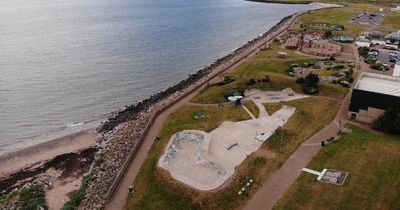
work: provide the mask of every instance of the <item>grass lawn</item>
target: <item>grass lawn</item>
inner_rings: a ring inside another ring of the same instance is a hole
[[[259,52],[258,54],[241,65],[229,72],[227,75],[235,79],[235,81],[223,86],[210,86],[205,89],[190,101],[194,103],[213,104],[227,102],[227,99],[225,98],[223,93],[227,90],[238,87],[248,90],[252,89],[269,90],[282,90],[289,87],[293,89],[296,92],[302,92],[302,88],[300,84],[295,83],[295,78],[287,76],[285,70],[292,64],[306,63],[316,61],[309,57],[296,54],[297,57],[292,59],[269,59],[270,53],[274,54],[279,49],[273,48],[272,49]],[[320,95],[337,98],[344,98],[348,91],[348,89],[340,86],[328,83],[320,83]],[[247,82],[251,79],[264,79],[267,75],[270,79],[270,82],[266,83],[259,83],[252,85],[248,85]]]
[[[263,104],[266,110],[269,115],[273,115],[274,113],[280,109],[281,109],[283,104],[281,103],[265,103],[267,104]]]
[[[352,125],[353,132],[345,135],[338,141],[322,149],[312,160],[307,167],[319,171],[326,168],[348,171],[349,175],[343,186],[339,186],[327,184],[315,181],[315,176],[306,173],[302,173],[295,183],[273,209],[398,209],[400,205],[400,137],[396,137],[387,135],[377,135]]]
[[[192,189],[176,181],[165,171],[157,167],[157,162],[170,138],[174,133],[187,129],[198,129],[206,131],[210,131],[226,120],[236,121],[250,118],[242,108],[226,108],[191,106],[185,106],[181,108],[176,112],[169,116],[159,136],[161,138],[155,142],[149,152],[148,156],[137,177],[134,184],[136,191],[126,202],[125,209],[230,209],[237,208],[243,205],[250,197],[262,184],[270,173],[278,169],[285,161],[298,147],[303,142],[332,121],[339,107],[337,102],[325,98],[315,97],[301,99],[288,102],[286,104],[297,107],[296,113],[292,116],[284,127],[282,148],[278,151],[278,136],[273,136],[259,150],[252,154],[238,167],[236,177],[227,187],[215,192],[200,192]],[[255,180],[250,191],[244,195],[239,197],[236,192],[241,188],[240,182],[248,179],[250,177]],[[204,112],[206,117],[202,120],[195,120],[194,115],[199,112]]]
[[[321,22],[339,24],[345,27],[345,31],[333,32],[339,34],[345,34],[350,35],[355,37],[361,32],[367,30],[367,27],[350,23],[349,20],[354,17],[365,11],[374,12],[379,10],[380,6],[375,4],[348,4],[348,6],[340,8],[331,9],[316,11],[314,11],[306,15],[301,16],[299,21],[295,24],[294,28],[299,29],[300,27],[300,23],[316,23]]]
[[[246,108],[248,108],[253,115],[257,118],[259,116],[259,112],[260,112],[256,104],[252,101],[246,101],[244,104]]]
[[[315,73],[319,76],[331,76],[335,71],[323,69],[319,69],[321,70],[315,70],[314,73]]]
[[[387,33],[399,30],[400,28],[400,13],[395,13],[393,12],[386,16],[381,25],[377,30],[382,31],[382,32]]]

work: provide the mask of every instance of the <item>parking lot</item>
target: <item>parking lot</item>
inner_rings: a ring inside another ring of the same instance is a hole
[[[398,57],[400,60],[400,52],[398,51],[389,50],[380,48],[371,48],[371,51],[375,50],[379,51],[378,55],[376,56],[377,62],[378,60],[381,64],[385,64],[389,66],[390,68],[389,70],[384,72],[377,70],[376,70],[369,68],[369,72],[385,74],[386,75],[392,75],[393,71],[393,68],[395,63],[391,62],[389,62],[390,58],[390,52],[395,52],[397,53],[399,57]]]
[[[349,22],[356,24],[369,26],[378,27],[381,23],[383,20],[385,16],[383,13],[362,13],[356,17],[352,18]]]

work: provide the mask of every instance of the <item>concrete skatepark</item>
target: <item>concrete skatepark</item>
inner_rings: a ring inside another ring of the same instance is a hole
[[[213,190],[219,187],[233,175],[237,166],[249,155],[259,149],[262,144],[273,134],[276,129],[284,125],[294,113],[296,109],[293,107],[284,106],[272,115],[269,115],[262,104],[267,103],[291,100],[306,97],[289,91],[270,91],[266,92],[255,90],[247,92],[244,100],[252,100],[256,104],[260,111],[259,118],[236,122],[232,122],[228,121],[223,123],[217,128],[209,133],[197,130],[184,130],[173,135],[158,163],[160,167],[170,172],[173,178],[196,189],[204,191]]]

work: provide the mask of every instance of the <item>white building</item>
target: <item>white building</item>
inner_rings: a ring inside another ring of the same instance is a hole
[[[366,39],[363,39],[359,37],[355,42],[355,45],[358,47],[370,47],[371,45],[371,44],[370,40]]]
[[[399,12],[400,14],[400,5],[395,8],[391,8],[391,11],[395,12]]]

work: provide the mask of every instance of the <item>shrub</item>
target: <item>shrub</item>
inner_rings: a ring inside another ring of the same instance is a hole
[[[317,88],[308,86],[304,86],[303,89],[303,91],[304,93],[313,95],[318,93],[319,92]]]
[[[344,67],[344,65],[340,64],[338,65],[336,65],[332,68],[335,70],[343,69]]]
[[[71,195],[70,200],[65,203],[62,209],[63,210],[73,210],[80,205],[85,196],[86,190],[89,184],[93,179],[94,177],[93,172],[92,172],[86,176],[83,177],[80,188]]]
[[[310,72],[305,78],[305,86],[314,87],[316,87],[317,83],[318,85],[319,79],[318,75],[313,73],[314,72]]]
[[[381,71],[385,70],[385,67],[383,65],[379,64],[372,64],[371,63],[370,68],[377,70],[381,70]]]
[[[368,54],[370,50],[368,47],[359,47],[358,49],[359,55],[365,58],[369,57],[368,56]]]
[[[297,79],[296,82],[296,83],[301,84],[305,84],[305,79],[302,77],[301,77]]]
[[[234,79],[228,76],[226,76],[223,78],[225,79],[217,83],[219,86],[222,86],[230,83],[236,80],[234,80]]]
[[[239,87],[237,88],[230,89],[224,92],[224,96],[227,98],[231,96],[244,96],[244,89]]]
[[[38,209],[41,207],[45,209],[49,209],[48,208],[46,204],[45,194],[44,190],[42,186],[38,184],[34,184],[28,188],[22,189],[19,196],[19,201],[21,204],[20,210],[27,210]]]
[[[246,85],[250,86],[256,84],[256,80],[255,79],[251,79],[247,81],[246,84]]]

